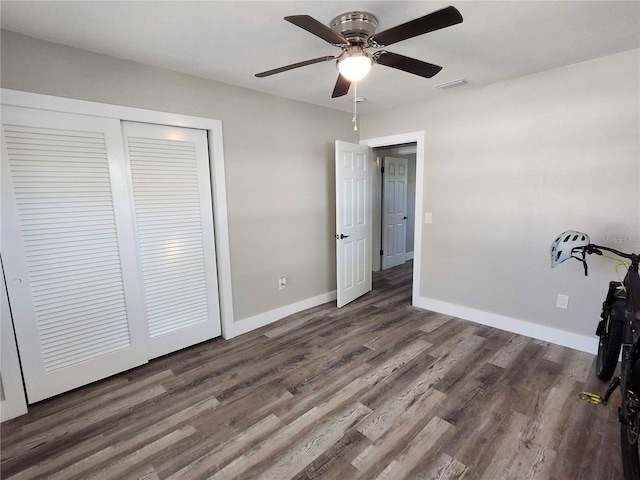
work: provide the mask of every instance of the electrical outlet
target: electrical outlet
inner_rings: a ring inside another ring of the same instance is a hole
[[[557,299],[556,306],[559,308],[566,309],[568,308],[569,296],[561,294],[557,294]]]
[[[279,290],[283,290],[286,286],[287,282],[287,280],[285,276],[283,276],[278,279]]]

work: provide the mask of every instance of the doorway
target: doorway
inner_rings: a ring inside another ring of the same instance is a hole
[[[413,234],[413,254],[412,305],[418,305],[420,296],[421,251],[420,247],[422,243],[422,223],[420,219],[424,217],[423,196],[424,156],[424,131],[419,131],[366,139],[360,141],[360,145],[366,145],[378,151],[393,148],[415,148],[415,183],[413,207],[414,212],[412,225],[414,229]],[[372,263],[375,269],[380,269],[380,248],[376,249],[374,244]],[[380,221],[379,218],[376,229],[376,219],[374,214],[374,230],[380,232]],[[372,162],[377,162],[377,152],[373,157]],[[380,241],[380,234],[374,235],[374,242],[377,236]],[[374,208],[380,212],[378,208],[374,203]],[[380,174],[379,169],[373,168]]]
[[[416,142],[406,144],[378,147],[372,149],[376,160],[376,179],[374,183],[373,216],[373,250],[378,253],[373,262],[373,271],[383,270],[402,264],[409,260],[413,259],[414,247],[416,164]]]

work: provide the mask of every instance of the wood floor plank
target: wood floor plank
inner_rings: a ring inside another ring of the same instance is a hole
[[[24,463],[35,456],[42,462],[54,457],[67,449],[71,445],[82,442],[93,435],[90,431],[94,425],[111,421],[129,407],[155,397],[165,392],[163,386],[157,385],[131,396],[106,405],[102,408],[97,408],[77,418],[59,423],[56,427],[45,431],[39,431],[22,444],[14,444],[2,452],[3,458],[6,454],[6,470],[10,471],[15,468],[14,463]]]
[[[345,366],[338,370],[334,371],[315,382],[305,384],[304,390],[298,390],[296,394],[291,396],[289,400],[280,404],[274,411],[277,416],[287,423],[291,422],[294,419],[315,406],[343,394],[345,390],[357,388],[356,394],[361,394],[371,388],[370,384],[363,381],[361,377],[365,373],[370,371],[370,367],[365,364],[357,364],[355,365]]]
[[[51,480],[64,479],[73,479],[100,480],[116,478],[125,478],[131,476],[135,477],[135,470],[140,468],[141,466],[146,467],[146,462],[150,461],[156,453],[170,448],[178,441],[196,433],[195,429],[192,425],[187,425],[171,432],[164,436],[152,442],[146,444],[142,447],[122,457],[118,457],[109,460],[108,464],[103,465],[91,472],[73,476],[69,476],[67,471],[60,477],[53,475]],[[147,474],[145,467],[145,475]]]
[[[509,468],[506,478],[516,478],[519,476],[522,478],[549,478],[550,474],[556,455],[556,451],[548,447],[545,447],[532,442],[525,444],[519,441],[517,450],[518,454]]]
[[[177,445],[170,450],[157,455],[153,463],[162,478],[172,475],[177,471],[211,453],[221,449],[226,451],[218,453],[218,458],[225,458],[220,467],[234,459],[233,455],[227,458],[231,454],[224,448],[228,445],[230,450],[234,452],[234,444],[229,444],[230,439],[243,435],[250,431],[251,447],[266,439],[260,435],[261,429],[255,430],[256,425],[261,425],[265,418],[271,416],[276,405],[282,402],[286,402],[292,395],[275,384],[271,384],[268,389],[260,392],[265,394],[256,403],[252,403],[254,399],[246,397],[232,404],[221,405],[211,412],[206,412],[198,417],[193,423],[198,433]]]
[[[436,390],[432,389],[420,396],[405,410],[396,411],[384,418],[384,412],[378,412],[378,419],[382,414],[382,419],[373,423],[361,422],[364,431],[376,440],[351,462],[364,478],[374,478],[384,470],[396,455],[400,453],[408,443],[436,414],[442,407],[447,397]]]
[[[368,438],[352,427],[337,441],[331,447],[327,449],[317,458],[296,475],[292,477],[292,480],[312,480],[326,478],[344,479],[351,478],[355,479],[357,470],[349,462],[362,452],[364,448],[370,444]]]
[[[519,354],[529,341],[527,337],[517,335],[513,335],[510,339],[501,349],[497,351],[493,358],[489,361],[494,364],[501,367],[506,368],[513,364]]]
[[[25,464],[31,465],[19,471],[14,476],[8,464],[2,470],[3,478],[10,478],[13,480],[24,480],[38,478],[45,478],[49,475],[56,473],[73,464],[79,462],[85,458],[90,457],[97,452],[107,448],[108,444],[105,440],[103,435],[95,435],[75,445],[74,449],[67,449],[59,455],[42,460],[34,464],[31,455],[28,461],[25,460]]]
[[[41,461],[31,469],[22,472],[15,478],[27,478],[45,473],[52,477],[56,476],[53,472],[60,470],[66,477],[70,478],[75,475],[83,475],[85,471],[91,470],[101,463],[109,463],[116,457],[144,447],[153,439],[162,437],[187,422],[194,416],[203,411],[216,407],[218,403],[214,397],[180,411],[175,414],[148,428],[139,430],[136,434],[131,436],[124,440],[110,443],[103,449],[92,454],[77,459],[72,463],[60,463],[65,459],[58,457],[53,457],[52,461]],[[61,465],[66,465],[62,469]],[[22,477],[23,473],[27,476]]]
[[[259,422],[244,430],[233,437],[227,442],[212,449],[194,461],[167,477],[168,480],[179,480],[187,478],[204,478],[223,468],[230,460],[241,455],[243,451],[255,447],[257,440],[262,439],[277,429],[284,425],[275,415],[271,414]]]
[[[417,393],[416,387],[424,386],[422,378],[436,359],[430,355],[425,351],[395,370],[391,375],[379,382],[360,398],[360,402],[373,409],[385,408],[384,405],[394,405],[386,408],[395,410],[401,407],[399,402],[403,403],[408,402],[406,392],[408,391]],[[419,393],[422,393],[428,389],[425,388]]]
[[[415,480],[459,480],[466,477],[466,472],[468,471],[468,467],[446,454],[441,454],[424,472],[416,472]]]
[[[432,408],[435,406],[441,407],[447,397],[436,390],[420,391],[423,389],[417,388],[411,388],[399,394],[398,397],[391,398],[377,408],[364,420],[357,427],[360,432],[372,441],[380,438],[399,421],[403,417],[407,418],[414,414],[418,414],[417,410],[421,408],[423,413],[430,411],[424,407],[428,406]]]
[[[267,468],[260,465],[254,465],[250,471],[243,473],[243,478],[249,479],[274,478],[290,478],[294,477],[338,441],[351,426],[369,413],[370,409],[359,403],[349,405],[339,413],[325,418],[323,422],[315,425],[307,434],[286,450],[282,452],[274,459],[269,459]]]
[[[445,447],[448,451],[455,452],[456,459],[469,468],[469,478],[481,478],[482,474],[493,464],[497,455],[497,451],[501,447],[500,438],[508,439],[505,433],[510,427],[512,414],[509,410],[501,411],[494,411],[490,410],[483,413],[477,426],[471,431],[464,428],[459,428],[459,431],[470,432],[468,437],[460,440],[457,447],[451,448]],[[511,432],[510,438],[517,436],[517,432]]]
[[[532,438],[535,443],[557,449],[562,441],[570,417],[568,414],[572,407],[576,402],[576,398],[582,389],[582,385],[578,383],[567,380],[558,386],[551,388],[549,395],[543,405],[539,414],[534,420],[537,427],[535,434]]]
[[[205,479],[316,480],[431,479],[498,480],[526,478],[536,480],[620,480],[622,476],[615,392],[608,408],[579,402],[577,395],[583,389],[603,394],[606,387],[594,374],[594,356],[439,313],[422,310],[411,305],[412,263],[374,274],[374,290],[339,310],[331,301],[230,340],[214,339],[154,360],[132,370],[30,406],[28,414],[1,424],[1,477],[10,479],[193,480]]]
[[[249,469],[273,457],[285,449],[292,443],[291,440],[296,439],[295,445],[299,439],[310,426],[321,420],[323,414],[322,409],[318,407],[314,407],[292,422],[273,434],[269,440],[262,445],[258,445],[243,453],[214,474],[209,478],[212,480],[239,478]]]
[[[410,472],[415,469],[422,459],[434,446],[449,429],[455,428],[449,423],[436,416],[434,416],[418,433],[396,457],[389,464],[377,478],[380,480],[393,480],[397,478],[410,478]]]
[[[483,470],[479,468],[469,471],[468,477],[471,479],[486,480],[505,480],[511,478],[527,478],[519,476],[520,472],[514,477],[508,476],[512,465],[524,446],[524,442],[520,442],[516,441],[518,434],[526,424],[527,417],[513,411],[506,421],[503,432],[506,434],[499,435],[495,438],[490,461],[481,463]]]

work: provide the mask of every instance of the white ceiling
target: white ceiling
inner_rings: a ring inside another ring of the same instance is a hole
[[[3,29],[79,48],[182,72],[280,96],[346,111],[353,108],[353,86],[350,95],[336,99],[329,98],[338,75],[333,62],[320,63],[261,79],[254,77],[255,73],[315,57],[338,54],[340,50],[282,19],[285,15],[307,14],[326,24],[339,14],[354,10],[367,11],[379,18],[379,32],[452,4],[461,11],[464,23],[391,45],[388,50],[443,66],[443,70],[433,78],[426,79],[379,65],[358,86],[358,94],[368,100],[357,108],[362,113],[378,111],[443,95],[454,95],[456,90],[442,91],[432,87],[437,84],[460,78],[466,78],[468,88],[553,69],[640,47],[640,2],[636,1],[358,1],[63,1],[1,1],[1,25]]]

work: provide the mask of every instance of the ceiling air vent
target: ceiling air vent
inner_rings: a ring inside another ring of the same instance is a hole
[[[462,78],[434,85],[434,87],[443,90],[448,90],[460,87],[468,84],[468,82],[463,78]]]

